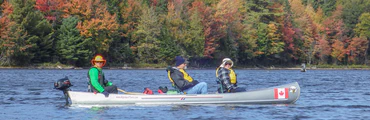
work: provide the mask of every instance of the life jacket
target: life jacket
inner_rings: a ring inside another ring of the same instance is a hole
[[[106,87],[104,83],[105,77],[102,71],[99,71],[100,70],[96,67],[91,67],[89,70],[89,71],[93,68],[97,69],[99,72],[98,75],[98,80],[99,84],[103,87]],[[88,79],[88,92],[97,92],[97,90],[92,86],[90,76],[88,71],[87,75]]]
[[[173,87],[177,86],[174,81],[171,77],[171,70],[167,70],[168,75],[167,73],[169,79],[172,84]],[[170,67],[169,69],[171,69]]]
[[[230,69],[230,75],[229,73],[230,79],[231,84],[236,84],[237,83],[237,79],[236,74],[233,69],[230,68],[229,71]]]
[[[173,73],[172,69],[173,70],[172,68],[168,68],[167,71],[168,75],[167,73],[169,79],[172,84],[172,86],[179,94],[181,91],[178,87],[174,81],[171,77],[171,70]]]
[[[216,70],[216,78],[218,78],[218,72],[220,68],[219,66]]]
[[[180,72],[184,75],[184,79],[188,81],[188,82],[192,82],[193,80],[193,78],[192,77],[187,74],[189,73],[186,73],[184,69],[179,69]]]
[[[179,88],[171,77],[171,72],[175,72],[173,71],[174,69],[169,67],[168,69],[167,67],[167,71],[168,75],[167,73],[169,79],[172,84],[172,85],[176,90],[179,94],[181,92],[185,94],[187,93],[185,92],[184,92],[181,90]],[[193,78],[189,76],[190,75],[186,73],[184,69],[179,69],[180,72],[184,75],[184,79],[189,82],[193,82]]]
[[[229,68],[231,69],[227,69],[230,70],[229,79],[230,77],[230,83],[232,84],[236,84],[237,83],[237,79],[236,74],[233,69]],[[220,68],[219,66],[216,70],[216,76],[218,79],[218,72]],[[226,69],[225,67],[224,69]]]

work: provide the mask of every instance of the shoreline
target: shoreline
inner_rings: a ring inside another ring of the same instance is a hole
[[[88,69],[91,67],[6,67],[0,66],[0,69],[36,69],[55,70],[81,70]],[[134,67],[103,67],[103,69],[110,70],[165,70],[166,68],[167,67],[162,68],[150,67],[142,67],[138,68]],[[295,67],[274,67],[256,68],[250,68],[246,67],[242,68],[243,67],[241,67],[233,68],[233,69],[248,70],[301,70],[301,68]],[[350,68],[346,67],[338,68],[319,68],[315,67],[313,68],[306,68],[306,70],[370,70],[370,68]],[[215,68],[199,68],[189,67],[188,70],[204,70],[217,69]]]

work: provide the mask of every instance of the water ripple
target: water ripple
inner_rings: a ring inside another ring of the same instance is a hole
[[[86,91],[87,87],[86,70],[24,70],[20,69],[8,70],[4,70],[0,69],[1,74],[0,79],[0,94],[2,98],[0,102],[0,107],[7,109],[0,112],[1,116],[8,119],[43,119],[47,118],[62,119],[116,119],[118,120],[127,118],[134,119],[290,119],[294,120],[309,119],[370,119],[369,113],[370,111],[369,97],[370,93],[368,87],[370,84],[370,70],[310,70],[304,73],[294,70],[237,70],[239,86],[245,87],[249,90],[254,90],[297,81],[301,87],[301,96],[295,104],[285,105],[242,105],[244,104],[230,105],[225,104],[217,105],[208,104],[200,105],[160,105],[156,106],[138,105],[132,105],[112,107],[93,108],[91,107],[70,107],[65,104],[65,100],[62,92],[53,88],[53,83],[58,79],[68,76],[73,84],[72,90],[77,91]],[[171,86],[164,70],[104,70],[107,79],[126,91],[142,92],[144,87],[148,87],[153,90],[157,90],[159,86]],[[216,90],[218,86],[215,81],[214,70],[188,70],[189,74],[196,80],[207,82],[209,87],[208,90],[211,92]]]

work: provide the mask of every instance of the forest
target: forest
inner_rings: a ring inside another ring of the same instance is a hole
[[[90,61],[96,54],[102,54],[107,60],[107,66],[121,66],[125,64],[146,66],[155,65],[173,65],[175,56],[183,56],[189,60],[191,65],[197,67],[208,67],[218,65],[223,58],[227,57],[232,59],[237,66],[292,66],[304,63],[311,65],[367,65],[369,56],[370,24],[370,0],[0,0],[0,66],[29,66],[37,64],[52,63],[81,67],[91,66]]]

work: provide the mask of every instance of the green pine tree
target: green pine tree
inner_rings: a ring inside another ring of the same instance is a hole
[[[158,54],[160,48],[159,47],[160,41],[159,43],[158,36],[160,35],[160,31],[161,25],[160,26],[158,19],[158,15],[151,6],[150,8],[146,9],[143,10],[143,13],[140,18],[141,18],[138,25],[137,30],[135,33],[136,37],[135,38],[138,42],[138,47],[137,45],[138,53],[138,57],[142,62],[151,63],[157,63],[159,59],[158,58],[157,54]]]
[[[366,0],[348,0],[344,2],[343,9],[342,17],[343,21],[344,22],[346,27],[349,31],[350,32],[346,32],[348,36],[352,37],[355,35],[353,31],[356,26],[356,25],[359,21],[359,19],[358,19],[362,13],[366,12],[370,12],[370,1]]]
[[[65,64],[73,65],[78,66],[82,66],[88,64],[89,64],[88,59],[92,52],[87,49],[83,39],[80,35],[80,31],[76,28],[76,26],[78,22],[78,18],[74,17],[69,17],[64,19],[61,26],[59,30],[58,28],[58,33],[59,33],[57,37],[58,39],[57,45],[57,49],[60,59],[61,62]]]
[[[44,18],[43,14],[38,11],[34,10],[35,1],[12,0],[11,3],[13,7],[13,13],[9,15],[9,18],[17,24],[15,25],[21,27],[24,31],[23,35],[28,34],[23,41],[19,41],[25,43],[16,43],[21,45],[24,44],[29,44],[26,50],[21,51],[23,55],[27,55],[19,59],[15,59],[15,61],[23,61],[22,64],[36,63],[49,62],[51,61],[51,56],[53,53],[53,44],[54,40],[52,37],[53,34],[51,25]]]
[[[199,12],[195,11],[195,13],[191,14],[189,22],[189,27],[186,31],[185,34],[185,38],[184,45],[188,55],[194,57],[203,57],[204,46],[205,42],[205,37],[203,31],[203,26],[201,22],[201,18],[199,16]]]
[[[161,32],[159,37],[160,43],[160,47],[159,58],[164,61],[169,65],[173,64],[174,61],[173,61],[176,56],[179,55],[180,55],[180,50],[178,46],[174,40],[171,36],[171,32],[166,25],[165,23],[164,25],[161,29]]]

